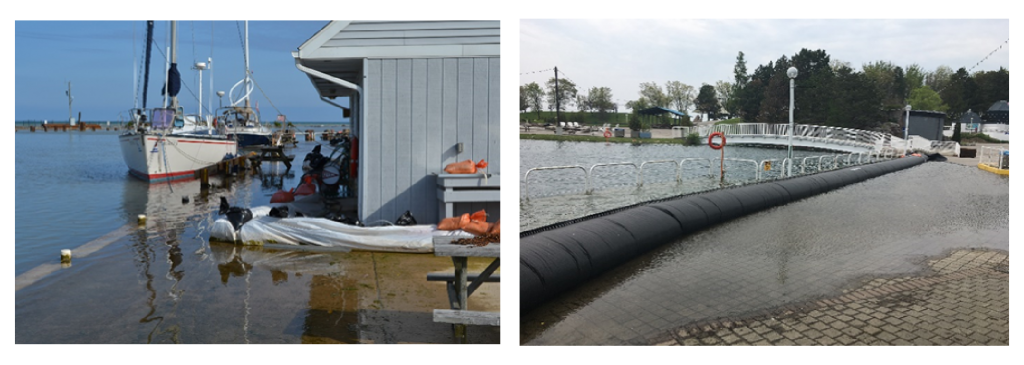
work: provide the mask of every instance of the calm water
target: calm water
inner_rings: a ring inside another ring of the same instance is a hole
[[[14,138],[16,143],[15,297],[15,343],[451,343],[451,326],[432,323],[432,309],[448,306],[443,283],[425,282],[426,272],[451,270],[451,260],[427,254],[319,253],[271,250],[208,242],[208,231],[220,196],[238,206],[268,205],[271,194],[281,187],[294,188],[302,171],[285,174],[281,163],[264,163],[264,175],[227,180],[211,179],[214,187],[202,192],[197,181],[150,185],[129,175],[123,161],[115,132],[18,132]],[[470,309],[498,311],[498,285],[487,284],[471,297]],[[469,332],[470,342],[498,343],[498,328],[472,327]],[[296,167],[317,142],[303,142],[287,153],[296,155]],[[71,265],[63,268],[58,262],[61,248],[76,252]],[[137,228],[136,216],[142,212],[150,217],[144,229]],[[487,262],[470,261],[475,270],[483,269]]]

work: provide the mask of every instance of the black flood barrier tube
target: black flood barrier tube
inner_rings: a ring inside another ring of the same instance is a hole
[[[654,248],[713,225],[773,207],[785,204],[924,163],[928,159],[921,157],[907,157],[878,163],[857,166],[811,175],[717,190],[654,201],[557,224],[522,233],[520,243],[520,293],[521,311],[525,313],[552,298]]]

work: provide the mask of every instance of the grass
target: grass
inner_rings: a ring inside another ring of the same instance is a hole
[[[715,123],[715,125],[730,124],[737,124],[742,123],[742,119],[740,118],[732,118],[734,119],[729,119]]]
[[[1009,141],[1004,141],[993,138],[985,134],[981,133],[963,133],[961,136],[961,143],[992,143],[1009,144]]]

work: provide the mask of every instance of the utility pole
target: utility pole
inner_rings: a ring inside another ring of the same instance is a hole
[[[556,113],[556,121],[555,125],[556,129],[556,135],[562,135],[562,129],[560,121],[560,96],[558,84],[558,74],[557,67],[554,67],[555,81],[555,91]]]

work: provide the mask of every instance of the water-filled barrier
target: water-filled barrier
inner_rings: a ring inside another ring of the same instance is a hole
[[[924,163],[928,159],[923,157],[908,157],[867,165],[862,165],[806,176],[687,195],[654,201],[614,210],[521,233],[520,238],[520,293],[521,311],[526,312],[564,292],[658,246],[678,240],[682,236],[696,232],[707,227],[762,210],[785,204]]]

